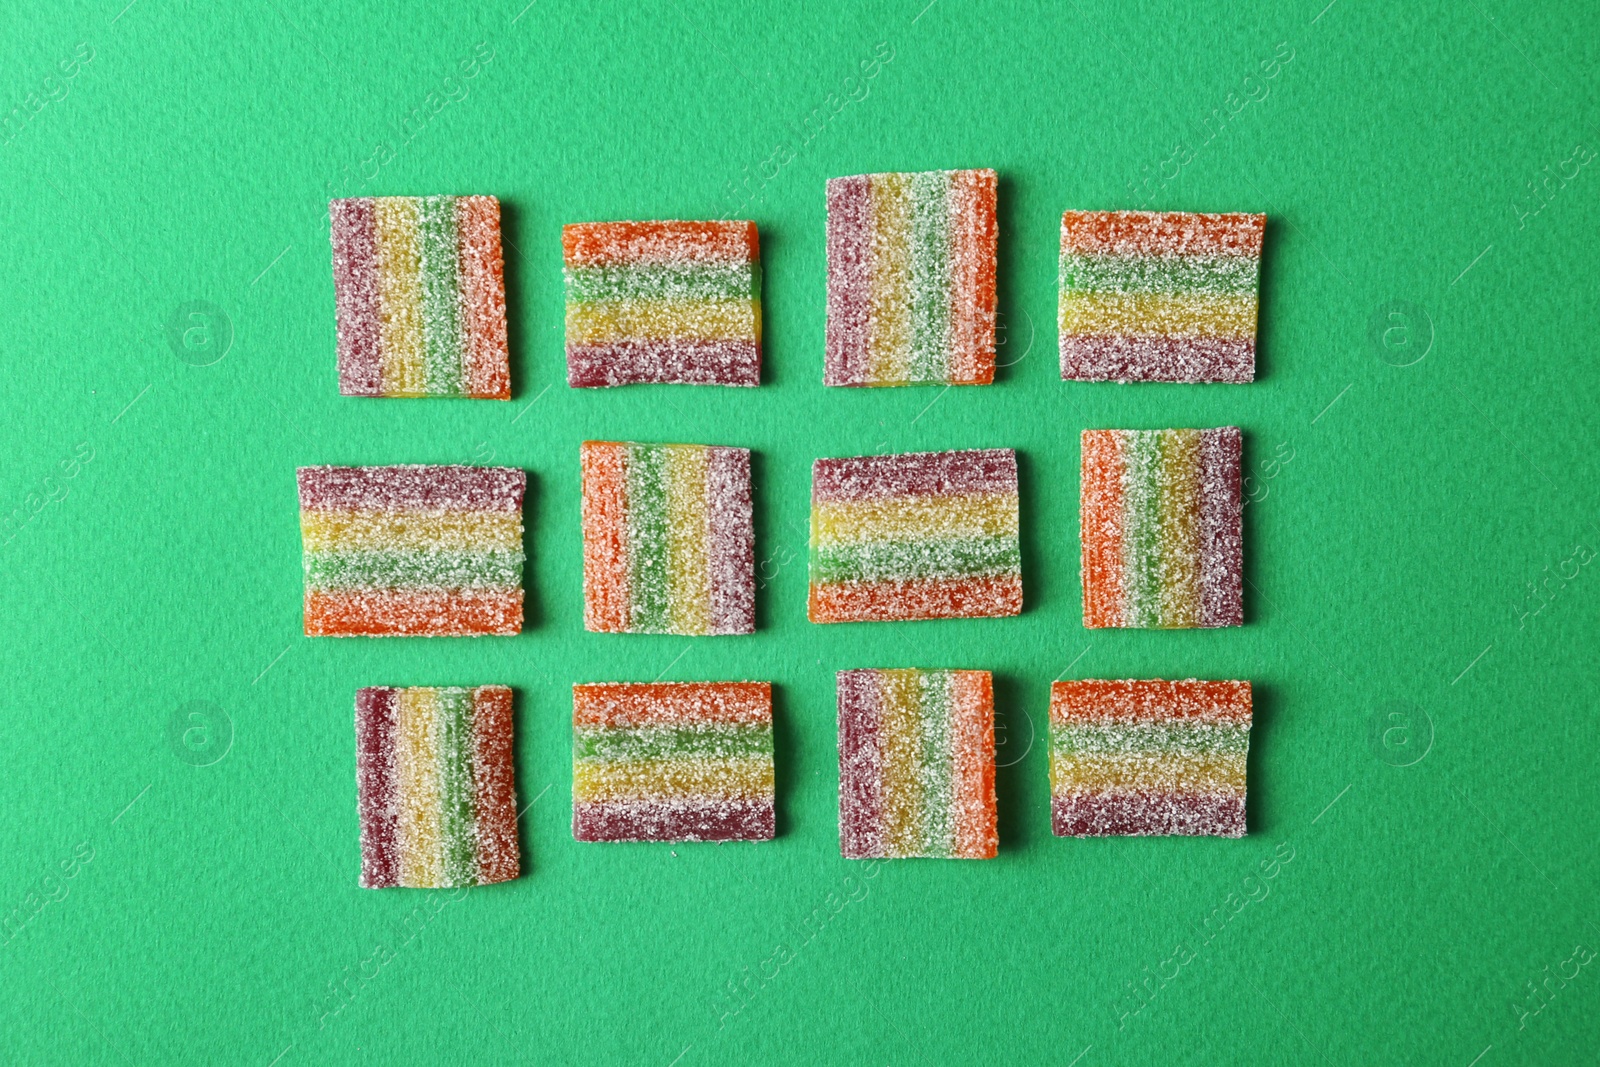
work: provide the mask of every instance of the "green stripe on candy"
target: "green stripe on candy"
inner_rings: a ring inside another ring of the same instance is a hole
[[[824,582],[900,580],[915,578],[992,576],[1015,573],[1021,569],[1019,547],[1015,537],[983,538],[831,545],[813,548],[811,555],[812,580]]]
[[[1117,256],[1070,253],[1060,256],[1060,286],[1063,290],[1079,292],[1250,295],[1257,291],[1259,268],[1258,259],[1231,256],[1195,257]]]
[[[942,382],[948,378],[951,272],[949,220],[950,175],[943,172],[924,172],[911,175],[910,190],[912,205],[911,240],[911,354],[908,373],[911,382]]]
[[[926,671],[919,676],[919,698],[922,739],[921,781],[922,787],[922,848],[929,855],[948,856],[953,848],[953,823],[951,810],[953,797],[953,760],[951,744],[951,722],[953,678],[949,671]]]
[[[422,308],[426,374],[425,390],[428,395],[460,396],[463,392],[461,340],[459,330],[458,245],[455,215],[457,198],[450,196],[422,197],[420,216]]]
[[[565,272],[566,297],[569,304],[608,301],[679,300],[745,300],[759,296],[759,267],[754,261],[735,265],[724,264],[692,265],[665,264],[583,267],[568,267]]]
[[[1126,625],[1136,627],[1157,626],[1160,606],[1159,445],[1159,431],[1130,431],[1127,438],[1124,477],[1124,529],[1123,548]]]
[[[722,724],[698,728],[576,729],[574,737],[574,758],[610,762],[628,762],[644,760],[705,758],[715,759],[771,757],[773,748],[771,727],[766,725]]]
[[[1245,755],[1248,750],[1249,728],[1243,725],[1190,723],[1158,724],[1157,723],[1098,726],[1080,725],[1051,726],[1050,749],[1056,755],[1069,756],[1141,754],[1155,756],[1193,755]]]
[[[658,445],[629,445],[627,468],[627,532],[631,567],[630,582],[632,629],[643,632],[665,632],[670,625],[669,518],[666,471],[666,448]]]
[[[473,696],[469,689],[449,687],[437,690],[439,753],[439,786],[444,883],[449,886],[476,885],[476,804],[473,774]]]
[[[375,588],[515,588],[521,584],[524,555],[519,552],[438,552],[372,551],[305,554],[305,569],[308,588],[319,590]]]

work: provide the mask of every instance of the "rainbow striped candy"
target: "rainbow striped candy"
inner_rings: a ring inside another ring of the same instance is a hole
[[[519,633],[523,614],[521,508],[527,477],[521,469],[410,465],[383,467],[306,467],[298,470],[305,575],[304,626],[307,636],[447,636]]]
[[[566,294],[566,346],[569,386],[590,387],[645,383],[708,384],[756,387],[760,379],[761,333],[759,248],[756,224],[751,221],[574,223],[563,228]]]
[[[775,827],[771,686],[763,681],[712,683],[590,684],[574,686],[573,836],[578,841],[711,841],[772,839]]]
[[[1050,720],[1052,823],[1056,836],[1159,835],[1208,835],[1240,838],[1246,832],[1246,769],[1252,713],[1251,683],[1244,681],[1190,681],[1056,681],[1052,687]]]
[[[992,680],[987,670],[841,670],[837,675],[840,763],[840,845],[845,858],[938,857],[972,859],[994,858],[997,848]]]
[[[1081,437],[1081,523],[1083,618],[1085,627],[1178,628],[1235,626],[1243,624],[1240,471],[1241,435],[1237,427],[1208,430],[1085,430]]]
[[[984,385],[993,382],[995,358],[996,173],[988,169],[859,175],[827,181],[828,294],[824,384],[836,386],[883,386],[927,383]]]
[[[581,445],[585,626],[591,632],[681,634],[746,634],[754,632],[754,558],[749,451],[743,448],[587,441]]]
[[[340,390],[343,395],[393,397],[433,396],[510,399],[499,200],[491,196],[339,198],[329,203],[336,305]]]
[[[443,888],[489,884],[517,878],[520,869],[513,750],[512,690],[504,686],[363,688],[356,693],[357,771],[362,861],[361,887]]]
[[[882,621],[1016,615],[1022,602],[1016,453],[1008,448],[816,460],[813,466],[809,614],[811,622]]]
[[[1082,381],[1249,382],[1254,379],[1259,266],[1266,216],[1258,214],[1216,214],[1066,211],[1061,228],[1059,323],[1061,378]]]

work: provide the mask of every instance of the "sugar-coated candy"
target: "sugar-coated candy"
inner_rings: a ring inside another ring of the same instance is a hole
[[[840,763],[840,829],[842,854],[847,858],[935,857],[973,859],[993,858],[998,847],[994,776],[994,722],[991,673],[983,670],[841,670],[837,675]]]
[[[760,276],[757,228],[753,221],[663,221],[570,224],[563,228],[566,296],[566,347],[569,385],[578,388],[642,383],[711,384],[733,386],[759,385],[761,348]]]
[[[305,577],[304,626],[307,636],[350,636],[515,634],[520,631],[523,611],[522,503],[527,479],[522,469],[407,465],[383,467],[305,467],[298,471]]]
[[[1050,770],[1053,832],[1058,836],[1197,835],[1240,837],[1246,833],[1246,769],[1252,711],[1251,684],[1245,681],[1190,681],[1058,681],[1052,685],[1050,720]]]
[[[679,634],[746,634],[754,632],[754,553],[749,451],[743,448],[588,441],[581,446],[585,627],[592,632]]]
[[[764,682],[609,683],[574,685],[573,836],[578,841],[712,841],[772,839],[775,828],[771,685]]]
[[[357,768],[362,862],[360,884],[364,887],[444,888],[490,884],[517,878],[520,869],[513,750],[512,690],[507,686],[367,688],[356,691]]]
[[[509,399],[510,393],[499,200],[491,196],[337,198],[329,202],[334,271],[340,388],[343,395],[394,397],[436,396]]]
[[[1235,626],[1243,623],[1239,428],[1203,430],[1085,430],[1081,437],[1081,546],[1084,623],[1085,627],[1178,628]]]
[[[824,383],[833,386],[882,386],[920,384],[990,384],[994,377],[995,353],[996,172],[986,169],[861,175],[831,179],[827,184],[827,317]]]
[[[1266,216],[1258,214],[1218,214],[1066,211],[1062,220],[1059,313],[1060,362],[1062,379],[1085,381],[1248,382],[1254,380],[1259,266]]]
[[[813,467],[809,615],[813,623],[1017,615],[1022,606],[1017,467],[1013,449],[989,449],[816,460]]]

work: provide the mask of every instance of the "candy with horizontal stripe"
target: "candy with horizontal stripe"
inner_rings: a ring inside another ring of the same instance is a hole
[[[710,841],[771,839],[775,830],[771,686],[763,682],[696,683],[603,683],[574,685],[573,835],[579,841]]]

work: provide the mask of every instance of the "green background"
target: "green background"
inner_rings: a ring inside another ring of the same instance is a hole
[[[4,350],[0,674],[0,985],[7,1061],[31,1063],[977,1063],[1552,1063],[1594,1056],[1600,1010],[1597,891],[1594,664],[1600,615],[1595,445],[1600,21],[1586,4],[1297,2],[1247,14],[1225,4],[786,4],[370,3],[341,12],[294,0],[242,5],[29,2],[0,28],[8,128],[0,155],[0,350]],[[297,464],[496,463],[528,469],[529,624],[516,639],[310,640],[301,636]],[[951,166],[999,170],[1001,363],[992,388],[823,389],[825,178]],[[1026,611],[1012,620],[819,627],[804,620],[808,472],[816,456],[1004,445],[1021,452]],[[492,192],[504,200],[514,401],[369,401],[336,393],[328,196]],[[1247,386],[1065,384],[1058,378],[1054,313],[1060,212],[1136,207],[1269,212],[1257,383]],[[745,445],[755,449],[759,633],[747,638],[616,637],[582,631],[577,446],[587,437]],[[564,385],[559,227],[570,220],[754,217],[765,248],[766,381],[758,390],[656,387],[576,392]],[[1081,428],[1230,425],[1246,430],[1246,626],[1219,632],[1095,632],[1081,627],[1076,505]],[[780,836],[760,845],[576,845],[569,834],[571,682],[767,678],[777,686]],[[359,890],[351,695],[362,684],[513,684],[525,876],[464,895]],[[1056,840],[1050,834],[1044,732],[1055,677],[1244,677],[1257,685],[1246,839]],[[988,668],[997,676],[1001,855],[993,862],[846,863],[837,853],[834,670],[910,665]]]

